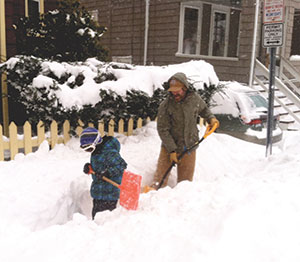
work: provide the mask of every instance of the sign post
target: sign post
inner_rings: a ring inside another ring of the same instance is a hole
[[[269,72],[270,70],[269,79],[269,85],[268,104],[268,108],[267,129],[267,134],[266,153],[266,157],[272,154],[272,141],[274,125],[274,91],[275,75],[276,51],[276,47],[271,47],[270,52],[270,65]]]
[[[263,47],[270,48],[270,53],[269,84],[268,107],[267,132],[266,153],[266,157],[270,154],[272,154],[272,141],[274,125],[274,100],[275,78],[276,56],[276,48],[283,45],[283,31],[284,7],[283,0],[264,0],[264,13],[263,36]]]

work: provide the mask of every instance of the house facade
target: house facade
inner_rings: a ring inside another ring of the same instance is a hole
[[[166,65],[186,62],[192,60],[204,60],[213,65],[220,80],[237,81],[247,83],[251,80],[253,60],[257,58],[264,64],[268,65],[268,49],[262,46],[263,39],[262,35],[264,0],[80,0],[81,4],[87,8],[93,17],[99,24],[107,27],[107,31],[102,38],[102,44],[107,47],[110,53],[110,60],[141,65]],[[5,61],[16,54],[15,35],[13,25],[20,16],[33,16],[57,8],[56,0],[0,0],[0,63]],[[276,48],[278,58],[283,57],[287,59],[300,71],[300,59],[290,59],[300,55],[300,0],[284,0],[283,31],[283,47]],[[5,111],[8,107],[7,89],[5,85],[5,76],[1,76],[1,110]],[[11,118],[16,122],[21,111],[14,102],[10,101],[9,105]],[[1,123],[9,121],[1,117],[5,115],[1,111],[0,118]]]
[[[1,56],[2,60],[13,56],[16,54],[15,35],[13,25],[17,22],[20,17],[29,16],[35,16],[48,11],[55,9],[56,5],[56,0],[5,0],[0,2],[2,2],[1,15],[5,18],[2,24],[1,21],[1,30],[5,32],[5,36],[1,36],[0,40],[4,46],[5,41],[6,49],[6,55],[2,49]]]
[[[254,58],[259,58],[263,63],[267,63],[267,49],[262,47],[262,33],[264,1],[258,0],[166,0],[81,0],[82,4],[86,7],[100,24],[107,27],[107,31],[103,38],[103,43],[110,51],[111,60],[143,65],[164,65],[202,59],[213,65],[217,74],[221,80],[233,80],[248,83],[251,67]],[[276,49],[278,54],[288,58],[292,55],[300,54],[299,42],[300,38],[300,0],[284,0],[284,46]]]
[[[4,62],[11,57],[16,55],[16,41],[14,29],[13,27],[20,17],[29,16],[35,16],[48,11],[56,8],[56,0],[0,0],[0,63]],[[24,110],[19,104],[15,103],[13,99],[10,99],[7,97],[12,96],[9,92],[6,85],[5,76],[1,74],[0,88],[1,92],[0,107],[0,123],[7,129],[9,118],[14,119],[17,123],[24,120]],[[9,110],[9,116],[7,115]],[[4,131],[7,133],[7,130]]]

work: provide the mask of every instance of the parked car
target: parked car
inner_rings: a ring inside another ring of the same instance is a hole
[[[235,82],[225,83],[222,89],[213,95],[211,109],[212,111],[220,122],[220,126],[216,132],[230,135],[240,139],[259,144],[265,145],[267,138],[267,127],[268,105],[266,98],[262,96],[259,92],[247,86]],[[272,143],[276,143],[282,139],[282,131],[278,125],[279,119],[279,114],[274,110],[273,128],[272,135]]]

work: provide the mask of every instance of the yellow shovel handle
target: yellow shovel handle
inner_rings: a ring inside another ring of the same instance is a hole
[[[208,126],[203,137],[205,138],[214,132],[217,128],[218,124],[216,123],[210,128],[209,124]]]

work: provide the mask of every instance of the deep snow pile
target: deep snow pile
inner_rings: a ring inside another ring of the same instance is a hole
[[[67,146],[58,145],[50,152],[45,142],[37,152],[26,156],[19,154],[14,161],[0,163],[0,211],[0,261],[10,262],[15,261],[62,261],[67,262],[120,261],[203,261],[207,262],[232,261],[264,262],[269,261],[299,261],[300,231],[300,173],[299,169],[300,155],[298,148],[300,140],[299,132],[284,133],[284,140],[273,146],[273,155],[265,159],[265,147],[249,143],[221,134],[213,134],[203,141],[197,151],[197,162],[194,181],[181,183],[175,186],[175,168],[169,183],[170,187],[140,195],[140,208],[136,211],[128,211],[119,206],[115,211],[98,213],[94,222],[90,218],[91,200],[89,196],[90,177],[82,173],[82,165],[89,160],[89,154],[79,150],[79,139],[72,139]],[[143,175],[143,184],[147,184],[151,181],[159,151],[160,141],[156,131],[156,124],[153,121],[130,137],[117,136],[121,143],[121,154],[128,163],[128,170]]]
[[[11,80],[17,89],[29,96],[28,88],[33,90],[31,91],[41,99],[41,94],[47,94],[48,98],[57,98],[57,103],[59,102],[65,110],[74,107],[80,109],[84,106],[89,105],[93,106],[100,101],[100,90],[112,91],[121,96],[125,96],[127,91],[133,90],[142,91],[151,97],[156,89],[162,88],[162,84],[170,78],[174,74],[178,72],[182,72],[186,74],[189,79],[194,85],[196,89],[203,89],[205,83],[207,86],[214,85],[218,85],[219,80],[212,65],[202,60],[191,61],[179,64],[174,64],[163,66],[145,66],[116,63],[105,63],[91,57],[84,62],[74,62],[72,63],[43,60],[36,58],[32,61],[33,57],[13,57],[4,63],[0,64],[0,69],[6,67],[19,77],[14,76]],[[33,79],[31,84],[25,86],[19,87],[30,78],[33,74],[37,74]],[[32,70],[31,63],[40,65],[32,73],[28,75],[28,71]],[[104,75],[112,75],[116,80],[109,80],[105,79]],[[15,82],[17,78],[22,83]],[[82,79],[77,82],[78,77]],[[103,81],[98,81],[100,77]],[[28,96],[28,102],[31,102]]]

